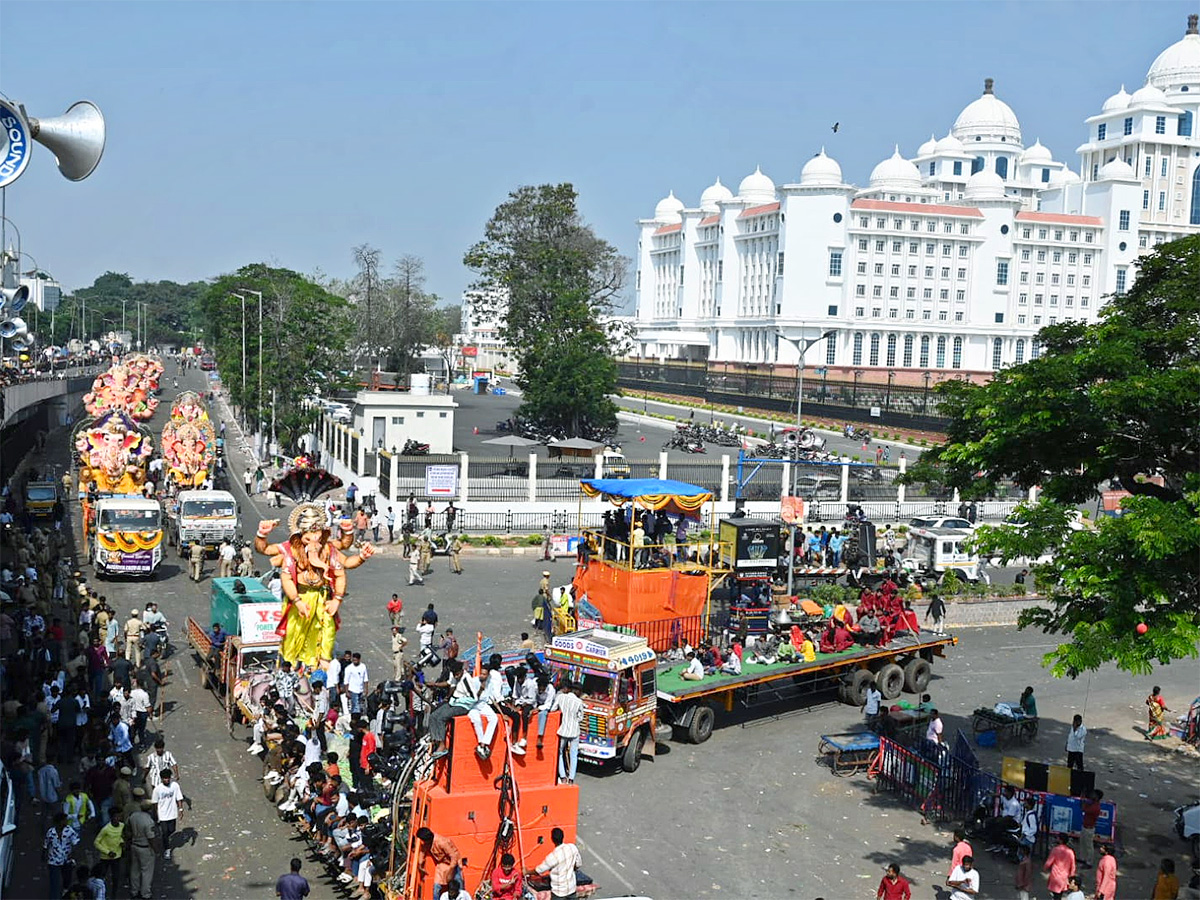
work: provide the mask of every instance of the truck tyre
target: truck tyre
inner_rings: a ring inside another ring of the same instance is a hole
[[[897,663],[888,663],[881,668],[875,677],[875,682],[884,699],[889,701],[899,697],[903,690],[905,680],[903,671]]]
[[[904,676],[904,689],[912,693],[919,694],[925,691],[931,679],[932,668],[929,662],[922,658],[918,657],[910,660],[906,663],[903,670]]]
[[[708,740],[712,733],[715,722],[715,714],[712,708],[706,705],[701,705],[696,708],[688,728],[688,737],[690,742],[694,744],[701,744]]]
[[[624,771],[632,773],[638,769],[641,761],[641,756],[645,741],[645,733],[644,729],[638,729],[630,738],[621,757],[621,766]]]
[[[862,706],[865,701],[866,688],[874,680],[874,676],[868,669],[857,669],[844,684],[845,702],[852,706]]]

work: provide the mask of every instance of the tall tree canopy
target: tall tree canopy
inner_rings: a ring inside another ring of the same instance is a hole
[[[942,410],[951,418],[947,443],[924,455],[910,473],[910,480],[946,480],[968,498],[988,495],[1000,478],[1011,478],[1024,487],[1042,486],[1040,504],[1021,513],[1026,526],[981,528],[975,540],[982,551],[1008,559],[1055,554],[1035,572],[1046,605],[1023,613],[1020,623],[1070,638],[1045,658],[1057,675],[1076,675],[1111,661],[1127,671],[1146,674],[1154,665],[1197,656],[1200,621],[1200,236],[1169,243],[1140,261],[1138,278],[1128,294],[1112,298],[1095,324],[1065,323],[1042,329],[1040,358],[1001,372],[987,385],[944,382]],[[1094,529],[1072,531],[1067,524],[1076,505],[1096,500],[1097,491],[1111,486],[1129,491],[1121,517],[1102,517]]]
[[[246,409],[252,425],[260,416],[265,427],[270,428],[272,397],[275,405],[275,426],[281,447],[290,448],[311,423],[311,415],[301,402],[306,396],[327,389],[347,360],[347,346],[352,330],[347,301],[297,272],[254,263],[215,280],[201,299],[206,345],[212,349],[233,403]],[[234,293],[245,296],[245,349],[247,360],[246,384],[242,384],[243,303]],[[258,299],[246,290],[262,292],[263,309],[262,347],[258,343]],[[258,393],[260,365],[264,392]]]
[[[120,331],[124,317],[125,329],[136,336],[139,304],[142,304],[143,330],[147,347],[185,344],[198,326],[197,309],[199,298],[209,287],[203,281],[182,284],[169,281],[135,282],[128,274],[109,271],[98,277],[90,287],[77,289],[73,295],[65,297],[53,317],[53,336],[50,329],[51,316],[40,314],[36,330],[54,343],[62,346],[71,338],[95,338],[104,331]],[[87,322],[82,321],[86,312]]]
[[[600,318],[611,311],[624,283],[627,263],[610,244],[599,238],[578,214],[576,190],[569,184],[522,186],[498,207],[486,226],[484,239],[468,249],[463,262],[480,276],[473,286],[479,293],[478,314],[501,317],[501,334],[520,365],[516,380],[523,392],[520,415],[546,430],[569,436],[594,437],[615,426],[615,406],[607,397],[616,390],[616,369],[612,356],[609,336]]]

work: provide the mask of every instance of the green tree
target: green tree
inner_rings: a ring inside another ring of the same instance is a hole
[[[1039,335],[1043,353],[1038,359],[1001,372],[986,386],[949,382],[940,386],[942,409],[951,418],[947,442],[924,455],[908,476],[910,480],[944,480],[969,498],[989,495],[1001,478],[1011,478],[1023,487],[1042,486],[1040,503],[1020,512],[1021,525],[981,528],[975,541],[981,551],[1010,560],[1053,554],[1053,561],[1036,567],[1035,575],[1045,604],[1023,613],[1020,624],[1070,638],[1045,657],[1055,674],[1073,676],[1113,660],[1123,670],[1143,674],[1174,659],[1197,657],[1200,634],[1200,361],[1200,236],[1169,243],[1140,260],[1138,279],[1126,295],[1113,297],[1094,324],[1071,322],[1044,328]],[[1113,486],[1131,492],[1120,517],[1102,517],[1095,528],[1072,530],[1076,505],[1093,502],[1099,490]]]
[[[170,281],[134,282],[128,274],[109,271],[98,277],[90,287],[78,289],[73,295],[65,297],[52,318],[41,314],[38,331],[55,344],[63,345],[72,338],[96,338],[103,332],[120,330],[124,319],[126,330],[137,338],[139,309],[142,316],[142,329],[146,347],[179,346],[187,343],[198,329],[198,302],[209,286],[202,282],[182,284]]]
[[[314,393],[330,389],[347,358],[347,346],[353,330],[347,301],[304,276],[289,270],[254,263],[215,280],[201,299],[206,345],[212,350],[233,403],[245,409],[252,428],[259,419],[268,431],[273,421],[281,448],[294,448],[299,437],[313,425],[313,414],[302,401]],[[243,304],[233,293],[245,294],[247,289],[263,293],[263,346],[258,346],[256,298],[246,296],[246,383],[242,384]],[[258,396],[259,364],[262,368],[263,396]]]
[[[616,390],[616,370],[609,336],[600,320],[611,312],[623,286],[628,263],[613,246],[598,237],[582,219],[577,208],[577,193],[570,183],[519,187],[499,206],[485,227],[485,237],[466,252],[463,262],[480,276],[472,287],[481,294],[476,304],[480,315],[499,315],[502,336],[518,361],[517,382],[523,393],[520,415],[543,429],[569,436],[596,437],[615,427],[615,406],[607,397]]]

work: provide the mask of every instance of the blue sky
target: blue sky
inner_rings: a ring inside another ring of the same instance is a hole
[[[779,184],[797,180],[802,164],[824,144],[850,182],[865,185],[871,169],[898,142],[907,156],[932,133],[942,136],[989,76],[1020,118],[1026,145],[1038,139],[1078,170],[1074,148],[1084,140],[1083,120],[1123,83],[1133,91],[1158,52],[1181,37],[1196,3],[697,3],[440,3],[26,2],[0,3],[0,89],[36,116],[55,116],[78,98],[95,100],[108,120],[104,161],[87,182],[67,183],[42,148],[7,196],[7,214],[21,231],[24,250],[71,289],[110,268],[140,279],[201,280],[261,259],[305,272],[352,275],[351,247],[369,241],[389,260],[408,252],[426,259],[429,290],[454,300],[472,278],[460,261],[499,202],[517,185],[570,180],[580,192],[582,212],[598,233],[632,257],[637,237],[636,224],[670,188],[691,206],[718,174],[732,188],[758,164]]]

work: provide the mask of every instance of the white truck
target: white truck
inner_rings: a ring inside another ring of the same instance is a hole
[[[180,492],[177,498],[178,507],[174,515],[172,539],[179,549],[180,555],[186,557],[192,545],[198,543],[203,545],[206,552],[215,551],[224,540],[233,541],[240,531],[240,508],[231,492],[220,490],[186,490]]]
[[[974,582],[981,578],[979,557],[966,549],[965,544],[973,535],[972,529],[933,527],[929,528],[912,528],[908,535],[908,543],[902,565],[910,573],[939,580],[947,571],[955,571],[962,579]]]
[[[133,494],[102,496],[95,502],[95,506],[87,509],[88,548],[97,576],[114,574],[153,577],[162,559],[163,525],[161,504],[156,500]]]

